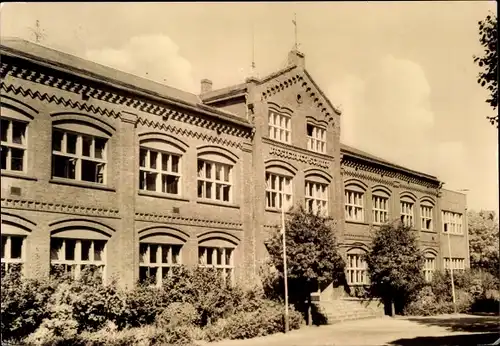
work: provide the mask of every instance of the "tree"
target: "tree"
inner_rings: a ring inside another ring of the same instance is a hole
[[[381,298],[384,302],[386,307],[390,306],[392,316],[394,313],[394,306],[397,313],[401,313],[404,307],[409,303],[424,284],[423,269],[424,258],[422,253],[419,249],[415,232],[409,227],[404,226],[399,220],[390,224],[382,225],[379,229],[375,231],[370,250],[365,256],[370,277],[370,291],[373,296]]]
[[[473,211],[469,211],[467,216],[468,218],[469,245],[470,255],[470,264],[472,269],[477,269],[484,270],[496,276],[497,276],[500,264],[499,257],[499,229],[498,220],[494,212],[490,211],[483,211],[477,212]]]
[[[287,271],[290,302],[295,304],[300,308],[306,300],[310,303],[310,293],[318,290],[318,288],[330,283],[338,283],[343,279],[345,263],[338,252],[338,247],[335,235],[335,225],[333,219],[306,212],[302,206],[290,212],[285,223],[287,256]],[[265,242],[272,264],[276,269],[276,273],[280,281],[283,282],[283,257],[282,232],[276,231]]]
[[[495,111],[498,105],[498,64],[497,41],[497,17],[492,12],[483,20],[478,22],[479,30],[480,42],[484,49],[484,55],[479,57],[477,56],[473,56],[475,63],[479,65],[482,69],[478,76],[477,82],[483,87],[487,88],[490,95],[485,101],[492,106]],[[487,117],[492,124],[498,126],[498,114],[497,116]]]

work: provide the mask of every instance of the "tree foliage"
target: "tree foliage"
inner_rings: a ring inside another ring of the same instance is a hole
[[[483,20],[478,22],[479,30],[480,42],[484,49],[484,56],[474,56],[474,62],[483,70],[479,73],[477,82],[489,91],[489,97],[485,100],[489,104],[496,110],[498,103],[498,64],[497,41],[497,17],[492,12]],[[498,128],[498,114],[497,116],[489,117],[488,118],[493,125],[496,124]]]
[[[420,290],[424,283],[424,279],[422,270],[424,259],[423,255],[419,248],[415,234],[411,228],[405,226],[398,221],[391,224],[382,225],[375,233],[373,239],[370,250],[366,255],[365,259],[367,263],[370,277],[371,293],[386,302],[395,303],[397,312],[402,310],[407,303],[413,299],[415,294]]]
[[[499,258],[499,229],[498,220],[494,212],[488,211],[482,211],[478,212],[472,211],[468,211],[468,218],[469,245],[470,253],[470,260],[471,268],[484,270],[496,276],[498,273],[500,263]]]
[[[332,219],[306,212],[303,207],[291,211],[285,223],[286,235],[287,267],[287,272],[290,291],[290,298],[303,302],[312,291],[316,291],[319,286],[333,282],[338,282],[343,278],[345,264],[338,251],[338,247],[334,231],[335,225]],[[283,256],[282,233],[277,231],[270,236],[265,242],[272,263],[276,269],[280,280],[283,280]]]

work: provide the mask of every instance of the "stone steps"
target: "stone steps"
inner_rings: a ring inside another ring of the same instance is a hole
[[[340,299],[332,301],[322,301],[318,302],[319,310],[326,318],[328,324],[332,324],[352,320],[366,319],[380,317],[384,315],[383,308],[372,304],[367,305],[361,301],[352,299]]]

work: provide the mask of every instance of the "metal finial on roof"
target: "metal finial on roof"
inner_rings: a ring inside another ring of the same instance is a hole
[[[294,49],[297,50],[298,50],[299,45],[298,41],[297,28],[297,22],[296,13],[294,13],[294,20],[293,18],[292,22],[294,25],[294,39],[295,37],[294,44]]]
[[[46,34],[45,34],[43,29],[40,26],[40,21],[37,19],[35,23],[35,27],[33,28],[29,28],[35,38],[35,42],[39,44],[42,39],[46,38]]]

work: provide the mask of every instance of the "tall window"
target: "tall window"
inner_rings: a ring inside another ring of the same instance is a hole
[[[465,268],[465,259],[463,258],[452,258],[451,261],[451,269],[456,270],[464,270]],[[444,258],[444,269],[446,270],[450,270],[450,258],[448,257],[449,258]]]
[[[268,117],[269,138],[282,142],[287,143],[291,143],[291,120],[290,116],[270,111]]]
[[[315,126],[311,124],[307,124],[307,149],[310,150],[321,153],[326,153],[326,130],[323,128]]]
[[[58,129],[54,129],[52,137],[52,173],[54,177],[105,184],[106,182],[106,153],[107,139],[85,134],[81,134]]]
[[[411,227],[413,226],[414,212],[414,204],[410,202],[402,201],[400,203],[400,210],[401,220],[406,227]]]
[[[234,282],[234,258],[233,260],[234,251],[232,248],[220,247],[208,247],[200,246],[198,249],[198,263],[200,267],[211,267],[216,268],[218,272],[222,275],[224,281],[230,283]]]
[[[24,246],[26,237],[19,235],[13,235],[1,234],[1,269],[2,277],[7,271],[21,272],[25,257],[24,250],[25,246]]]
[[[444,232],[449,232],[452,234],[463,234],[462,225],[462,214],[444,211],[443,214]]]
[[[180,193],[180,181],[181,177],[180,172],[180,156],[168,153],[156,151],[140,147],[140,180],[139,182],[140,190],[144,190],[179,195]]]
[[[287,211],[292,205],[292,178],[285,176],[272,173],[266,172],[266,208],[275,208],[279,209],[283,208]]]
[[[305,195],[306,209],[308,212],[315,213],[320,212],[324,215],[328,215],[328,185],[310,181],[305,181]]]
[[[26,170],[26,159],[27,141],[26,137],[27,127],[27,123],[11,119],[1,118],[1,125],[0,129],[1,133],[1,169],[8,171],[17,171],[21,172]]]
[[[364,222],[364,205],[363,200],[364,194],[361,192],[353,191],[346,189],[345,192],[345,216],[346,220]]]
[[[387,222],[388,220],[389,208],[389,198],[377,195],[373,195],[372,200],[372,211],[373,223],[376,224],[382,224]]]
[[[350,285],[367,285],[369,281],[368,276],[367,267],[367,263],[363,259],[362,254],[351,254],[347,253],[347,264],[346,269],[347,283]]]
[[[70,273],[73,278],[79,278],[82,270],[87,267],[94,267],[103,276],[105,268],[106,244],[106,240],[77,239],[67,238],[54,238],[51,238],[50,248],[51,268],[51,273]]]
[[[232,201],[232,165],[198,159],[198,198],[209,199],[217,201],[228,202]]]
[[[141,283],[150,278],[158,285],[162,286],[162,280],[172,274],[172,268],[181,264],[181,245],[154,244],[148,243],[140,243],[140,263],[139,278]]]
[[[433,229],[432,216],[433,208],[430,206],[423,205],[420,207],[421,225],[421,229],[424,230],[429,230],[429,231]]]
[[[435,270],[436,263],[435,258],[436,257],[432,257],[428,256],[430,257],[425,257],[424,262],[424,276],[426,281],[429,282],[432,280],[433,273]]]

